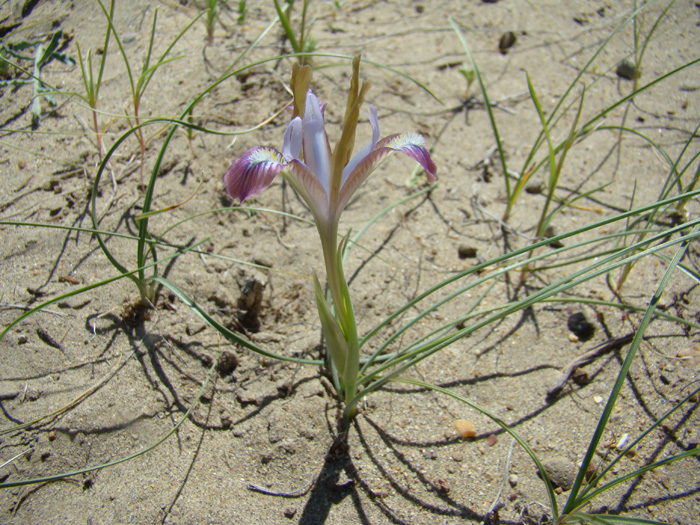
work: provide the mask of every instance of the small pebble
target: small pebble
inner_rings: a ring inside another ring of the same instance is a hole
[[[477,248],[471,246],[463,245],[458,246],[458,255],[460,259],[474,258],[477,257]]]
[[[616,68],[616,72],[617,76],[626,80],[631,80],[638,79],[641,75],[641,71],[636,68],[631,62],[627,60],[623,60]]]
[[[487,437],[486,442],[487,446],[491,447],[497,444],[498,440],[497,436],[493,434],[491,434]]]
[[[545,229],[544,234],[544,238],[551,238],[557,236],[557,233],[554,227],[550,225]],[[549,246],[553,248],[561,248],[565,245],[559,240],[549,243]]]
[[[471,438],[476,436],[476,431],[475,427],[473,423],[467,420],[463,419],[458,419],[453,422],[453,425],[460,435],[464,438]]]
[[[284,510],[284,515],[286,518],[291,519],[295,516],[296,512],[296,508],[290,507],[289,507]]]
[[[128,44],[136,40],[138,36],[138,34],[134,32],[128,32],[123,34],[122,39],[122,43],[127,44]]]
[[[509,478],[508,480],[511,487],[514,488],[517,486],[518,482],[518,476],[515,474],[510,474]]]
[[[564,457],[553,457],[542,462],[543,467],[554,487],[558,487],[565,491],[569,490],[572,487],[576,477],[577,471],[576,465],[568,459]]]
[[[588,321],[584,313],[579,311],[570,315],[567,321],[567,328],[582,341],[586,341],[592,338],[595,332],[595,326]]]
[[[230,374],[238,367],[239,361],[235,353],[225,350],[221,352],[217,365],[217,371],[223,376]]]
[[[542,183],[540,182],[531,182],[526,185],[525,189],[526,193],[531,194],[540,194],[543,192],[544,188]]]
[[[23,169],[25,169],[27,165],[26,161],[22,160],[19,160],[18,163],[18,168],[22,170]]]
[[[578,367],[574,369],[572,374],[572,378],[575,383],[579,385],[585,385],[589,383],[590,379],[587,373],[584,369]]]
[[[598,395],[594,395],[593,400],[596,404],[601,404],[604,400],[604,398],[602,396]]]
[[[446,480],[442,478],[437,478],[439,479],[436,479],[434,484],[435,484],[438,491],[439,492],[443,494],[447,494],[451,491],[449,485]]]
[[[574,343],[579,341],[579,337],[575,334],[573,333],[569,333],[568,337],[570,341]]]
[[[501,54],[506,54],[508,49],[512,47],[516,43],[517,39],[516,35],[512,31],[508,31],[501,36],[498,47]]]

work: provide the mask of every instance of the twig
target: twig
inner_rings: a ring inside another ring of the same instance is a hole
[[[16,459],[26,454],[30,453],[35,449],[29,448],[15,455],[15,456],[1,464],[0,463],[0,468],[2,468],[11,463]]]
[[[550,401],[559,394],[575,369],[590,362],[596,358],[610,351],[631,341],[634,336],[634,332],[621,337],[607,341],[597,346],[585,353],[577,357],[566,366],[562,370],[560,377],[556,380],[551,388],[547,392],[547,400]]]
[[[511,462],[515,439],[511,438],[509,450],[505,467],[504,472],[503,478],[498,492],[490,508],[481,524],[481,525],[485,525],[491,514],[498,510],[498,509],[504,505],[502,503],[499,507],[499,501],[501,497],[509,477],[509,473]]]
[[[272,496],[284,497],[289,498],[293,498],[300,497],[304,495],[308,492],[315,482],[317,478],[314,476],[304,487],[287,492],[280,492],[271,490],[249,483],[247,487],[249,490]]]
[[[28,422],[20,424],[16,426],[4,429],[0,431],[0,435],[20,430],[26,428],[31,427],[44,420],[57,417],[62,414],[81,403],[86,398],[98,390],[111,379],[124,367],[131,357],[135,354],[136,350],[132,350],[126,358],[121,361],[117,366],[97,382],[81,394],[67,404],[51,413]],[[24,401],[28,387],[28,383],[25,383],[25,387],[23,395],[22,402]]]
[[[29,311],[33,308],[31,307],[21,305],[9,304],[0,304],[0,311],[4,310],[13,309],[17,309],[25,311]],[[52,314],[62,318],[67,318],[69,316],[61,312],[46,309],[42,309],[41,312],[46,313]]]

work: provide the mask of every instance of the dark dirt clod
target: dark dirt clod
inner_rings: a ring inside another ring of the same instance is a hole
[[[591,339],[595,332],[595,326],[589,322],[583,312],[577,312],[569,316],[567,322],[567,326],[569,330],[579,338],[579,340],[584,341]]]
[[[516,43],[517,39],[516,35],[510,30],[502,35],[499,41],[499,51],[503,54],[507,53],[507,50],[513,46]]]
[[[218,361],[217,366],[217,371],[223,376],[233,373],[237,367],[239,363],[238,357],[234,353],[227,350],[224,350],[221,354]]]
[[[627,60],[623,60],[616,68],[616,72],[617,76],[626,80],[633,80],[638,79],[641,75],[641,71],[635,67],[636,66]]]
[[[577,469],[576,465],[568,459],[563,457],[554,457],[541,462],[554,487],[560,488],[564,491],[568,490],[572,487],[575,480]],[[539,471],[537,475],[541,475]]]
[[[477,257],[478,249],[475,247],[464,245],[460,245],[458,248],[458,257],[461,259],[473,258]]]

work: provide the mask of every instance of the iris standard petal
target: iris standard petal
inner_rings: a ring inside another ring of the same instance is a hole
[[[374,106],[370,104],[370,113],[369,117],[372,128],[372,140],[353,156],[343,170],[341,182],[341,190],[347,179],[350,174],[355,168],[374,148],[379,139],[379,135],[380,133],[377,112]]]
[[[317,97],[309,90],[307,96],[305,112],[303,120],[303,140],[304,162],[322,185],[325,191],[326,195],[329,195],[330,175],[331,166],[330,149],[326,133],[322,111]]]
[[[283,144],[282,153],[286,161],[299,160],[302,146],[303,134],[302,120],[300,117],[296,117],[291,120],[285,131]]]
[[[437,168],[435,164],[432,160],[428,151],[425,147],[425,141],[424,137],[416,133],[406,133],[402,134],[397,134],[386,137],[376,144],[376,149],[387,148],[404,153],[418,162],[424,168],[428,175],[427,180],[431,183],[437,181],[436,172]]]
[[[284,168],[286,163],[281,153],[273,148],[261,146],[257,146],[247,151],[233,163],[224,176],[224,182],[228,193],[232,198],[243,202],[249,197],[257,194],[271,184],[275,176]]]

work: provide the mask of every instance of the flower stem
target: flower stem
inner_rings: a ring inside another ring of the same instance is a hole
[[[354,313],[346,280],[344,276],[337,237],[337,224],[330,224],[325,229],[321,223],[317,222],[322,244],[327,275],[327,280],[331,294],[335,315],[347,344],[347,353],[345,361],[345,365],[340,377],[343,392],[339,393],[346,402],[355,397],[357,386],[357,380],[359,372],[359,344]],[[356,412],[352,409],[351,414],[346,414],[346,419],[351,419]]]

